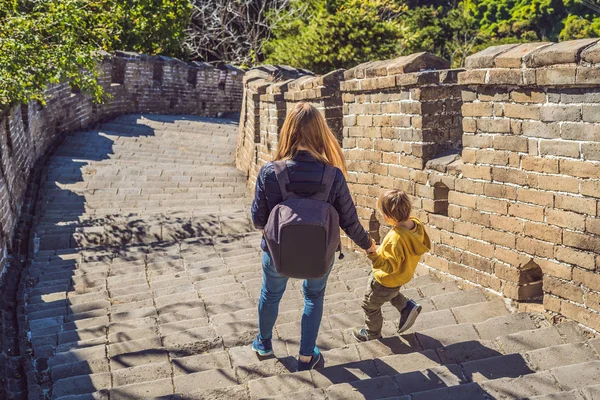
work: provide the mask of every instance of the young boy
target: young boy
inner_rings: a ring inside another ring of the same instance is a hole
[[[379,199],[378,206],[386,221],[392,228],[376,251],[368,254],[372,264],[372,276],[369,280],[367,290],[364,296],[362,307],[365,312],[365,321],[366,327],[354,329],[353,334],[356,339],[361,342],[373,340],[380,338],[383,322],[381,308],[388,300],[400,313],[398,332],[401,333],[411,328],[422,307],[414,301],[408,299],[399,292],[400,288],[411,280],[421,256],[431,248],[430,240],[421,222],[416,218],[410,216],[412,207],[410,200],[404,192],[396,190],[391,190],[384,193]]]

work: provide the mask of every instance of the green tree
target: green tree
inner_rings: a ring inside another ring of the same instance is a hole
[[[102,99],[102,88],[97,84],[98,72],[96,67],[100,51],[126,50],[173,56],[182,56],[181,45],[189,18],[190,8],[188,0],[128,0],[124,2],[113,0],[2,0],[0,4],[0,106],[32,100],[43,100],[42,91],[51,83],[66,82],[91,95],[96,102]]]
[[[91,94],[98,101],[101,97],[101,91],[96,82],[97,74],[95,66],[98,50],[109,50],[118,38],[117,13],[108,12],[111,5],[105,0],[86,1],[80,0],[65,0],[40,2],[30,1],[11,1],[9,5],[2,4],[0,27],[0,104],[6,105],[16,102],[24,102],[34,99],[43,101],[41,91],[49,84],[65,81]]]
[[[268,42],[264,48],[267,62],[277,64],[286,64],[309,69],[318,73],[324,73],[336,68],[349,68],[366,61],[389,58],[400,53],[401,26],[396,18],[403,8],[391,0],[311,0],[307,2],[296,0],[291,7],[306,7],[303,13],[304,17],[285,21],[274,35],[274,39]]]
[[[139,52],[146,54],[161,54],[176,57],[186,57],[182,45],[185,38],[185,31],[189,24],[192,6],[188,0],[126,0],[121,2],[117,0],[113,1],[117,14],[121,16],[119,23],[121,30],[121,36],[118,44],[121,49]]]

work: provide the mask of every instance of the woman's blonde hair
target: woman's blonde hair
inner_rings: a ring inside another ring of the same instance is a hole
[[[278,149],[275,158],[276,161],[280,160],[291,159],[298,153],[300,147],[307,150],[311,155],[321,162],[337,167],[346,175],[347,171],[345,160],[342,150],[337,140],[329,128],[323,116],[315,107],[308,103],[304,102],[299,102],[287,116],[279,135]]]

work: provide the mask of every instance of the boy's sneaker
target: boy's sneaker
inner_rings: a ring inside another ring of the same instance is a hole
[[[315,368],[322,358],[322,356],[318,348],[315,346],[314,350],[314,354],[311,359],[310,362],[303,362],[298,359],[297,368],[297,372],[310,370]]]
[[[268,339],[262,340],[257,337],[253,342],[252,345],[252,350],[256,352],[259,356],[268,356],[273,354],[273,350],[272,343],[271,339]]]
[[[419,304],[412,300],[409,300],[407,304],[400,314],[399,324],[398,329],[398,334],[406,331],[412,327],[416,319],[420,312],[421,312],[422,308]]]
[[[353,331],[353,335],[356,340],[360,342],[365,342],[373,340],[381,339],[381,335],[374,336],[370,336],[368,333],[366,328],[355,328]]]

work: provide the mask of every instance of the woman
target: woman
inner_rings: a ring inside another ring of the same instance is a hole
[[[285,160],[289,178],[291,183],[320,183],[325,164],[337,167],[336,176],[328,200],[339,213],[339,225],[356,244],[370,253],[375,251],[375,243],[359,222],[355,206],[350,195],[345,177],[347,173],[344,156],[338,142],[328,127],[324,118],[315,107],[307,103],[299,103],[287,116],[279,136],[279,145],[274,161]],[[261,245],[263,252],[263,284],[258,309],[259,334],[252,345],[253,350],[262,356],[273,354],[272,343],[272,331],[277,318],[279,303],[285,291],[288,278],[281,275],[275,269],[264,238]],[[315,345],[323,313],[323,299],[330,270],[323,278],[305,280],[303,286],[305,304],[301,324],[301,339],[297,371],[313,369],[319,362],[321,358],[320,352]],[[272,209],[283,200],[272,161],[261,167],[256,185],[255,197],[252,207],[252,220],[257,229],[264,229]]]

